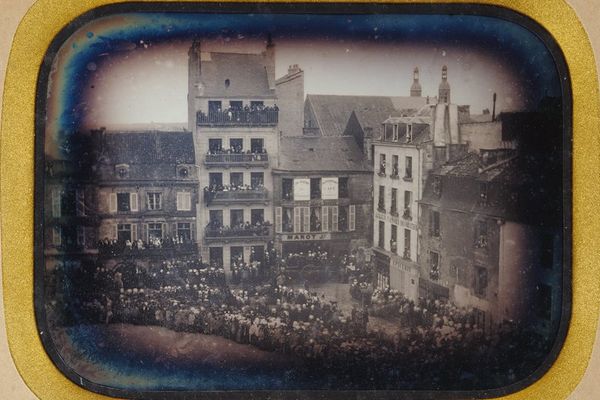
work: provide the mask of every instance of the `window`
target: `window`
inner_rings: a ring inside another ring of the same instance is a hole
[[[412,124],[407,124],[406,127],[406,142],[408,143],[412,142]]]
[[[394,178],[398,177],[399,175],[399,159],[398,155],[393,155],[392,158],[392,170],[391,177]]]
[[[233,228],[244,224],[244,210],[242,209],[232,209],[234,210],[230,210],[230,227]]]
[[[244,185],[243,178],[243,173],[237,172],[234,172],[230,173],[230,187],[234,188],[238,187],[242,187]]]
[[[136,212],[138,211],[138,197],[137,193],[109,193],[109,211],[113,213],[116,212],[127,212],[131,211]]]
[[[475,246],[477,248],[487,248],[488,242],[487,221],[483,220],[484,221],[478,221],[476,222],[475,231],[476,231]]]
[[[437,211],[432,210],[430,214],[430,236],[435,237],[439,237],[440,235],[440,213]]]
[[[349,214],[349,206],[338,206],[339,215],[338,216],[338,226],[340,231],[343,232],[347,232],[349,228],[349,220],[348,222]]]
[[[164,238],[163,237],[163,223],[158,222],[154,222],[152,223],[148,223],[148,240],[151,241]]]
[[[230,251],[230,260],[231,264],[243,262],[244,261],[243,248],[242,246],[231,246]]]
[[[61,246],[62,244],[62,230],[60,226],[56,226],[52,228],[52,244],[55,246]]]
[[[322,230],[321,215],[321,207],[311,207],[310,210],[310,231],[313,232],[319,232]]]
[[[406,162],[405,169],[405,174],[404,179],[407,180],[412,180],[412,157],[408,156],[407,155],[405,162]]]
[[[553,235],[549,234],[544,234],[542,237],[540,250],[541,254],[540,260],[542,268],[549,269],[553,269],[554,259],[554,239]]]
[[[117,227],[117,240],[120,242],[124,242],[128,240],[131,241],[132,239],[132,225],[130,224],[118,224]]]
[[[294,208],[285,207],[283,208],[282,209],[282,228],[283,232],[293,232],[294,230],[294,220],[293,218]]]
[[[404,229],[404,249],[403,258],[407,259],[407,260],[411,259],[411,230],[409,229]]]
[[[387,141],[391,140],[393,136],[393,133],[394,129],[392,124],[386,124],[384,125],[385,135],[384,140]]]
[[[378,206],[378,211],[383,212],[385,212],[385,187],[382,185],[379,186]]]
[[[390,251],[393,253],[397,253],[397,243],[398,229],[397,225],[392,224],[391,228]]]
[[[262,101],[251,101],[250,104],[251,109],[262,109],[264,106],[264,102]]]
[[[222,227],[223,225],[223,211],[221,210],[209,210],[209,224],[213,227]]]
[[[223,184],[222,173],[209,173],[209,183],[211,188],[215,190],[222,190],[223,186]]]
[[[189,192],[177,192],[177,211],[191,211],[191,193]]]
[[[385,224],[383,221],[379,221],[378,232],[378,247],[382,249],[386,248],[385,247]]]
[[[404,194],[404,203],[403,218],[409,220],[413,219],[412,218],[411,208],[412,200],[412,192],[410,191],[405,191]]]
[[[158,192],[151,192],[147,193],[147,206],[148,210],[161,210],[162,208],[162,193]]]
[[[263,153],[264,151],[264,139],[258,138],[255,138],[251,139],[251,152],[254,153]]]
[[[439,253],[432,251],[430,251],[430,279],[434,281],[435,281],[439,280],[440,276],[440,258]]]
[[[233,153],[241,153],[243,150],[243,139],[239,138],[233,138],[229,140],[230,144],[230,151]]]
[[[536,297],[535,308],[536,315],[540,318],[547,320],[551,320],[552,296],[552,287],[546,284],[542,284],[537,287]]]
[[[308,207],[301,207],[302,221],[302,232],[310,232],[310,208]]]
[[[251,224],[254,225],[260,224],[264,223],[264,209],[252,209],[251,212]]]
[[[321,178],[311,178],[310,181],[310,198],[313,199],[320,199],[321,197]]]
[[[488,284],[488,272],[486,268],[477,266],[475,268],[475,274],[474,291],[475,295],[485,298]]]
[[[282,181],[282,199],[285,200],[292,200],[293,196],[293,179],[287,178],[283,178]]]
[[[117,193],[117,211],[121,212],[125,212],[130,211],[131,207],[130,206],[130,198],[129,193]]]
[[[222,110],[222,102],[220,101],[209,101],[208,104],[208,108],[209,114],[211,113],[215,113],[223,111]]]
[[[349,182],[349,178],[347,177],[340,177],[338,180],[338,197],[341,198],[348,198],[349,196],[349,188],[348,184]]]
[[[397,128],[399,128],[397,124],[394,124],[393,127],[393,141],[396,142],[398,141],[399,133],[398,134],[399,129]]]
[[[252,172],[251,175],[251,187],[255,189],[264,187],[264,173],[262,172]]]
[[[217,154],[222,152],[222,140],[220,139],[209,139],[209,153],[213,154]]]
[[[488,203],[488,184],[486,183],[480,183],[479,185],[480,191],[479,205],[487,205]]]
[[[350,205],[349,208],[349,231],[355,231],[356,227],[356,206],[354,205]]]
[[[192,234],[191,223],[187,222],[179,222],[181,223],[177,223],[177,235],[179,239],[184,241],[187,242],[191,241],[192,237]]]
[[[243,102],[241,101],[230,101],[229,104],[230,104],[230,108],[234,110],[241,110],[243,107]]]
[[[397,190],[396,188],[392,188],[391,191],[391,198],[390,213],[395,216],[398,216],[397,201]]]
[[[379,175],[381,176],[385,176],[386,172],[386,155],[384,154],[380,154]]]

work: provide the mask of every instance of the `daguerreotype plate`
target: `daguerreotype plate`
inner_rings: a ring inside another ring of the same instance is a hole
[[[574,243],[582,257],[573,261],[572,228],[593,229],[596,223],[574,225],[572,188],[583,211],[583,171],[572,172],[572,161],[589,156],[584,131],[595,132],[597,121],[584,118],[584,103],[596,107],[598,96],[580,77],[593,62],[585,38],[576,19],[561,1],[549,1],[559,16],[550,16],[537,5],[526,11],[505,1],[493,6],[457,5],[250,3],[112,3],[100,0],[63,7],[52,1],[40,1],[23,23],[36,31],[34,43],[25,44],[26,32],[19,32],[9,67],[2,154],[3,220],[8,329],[14,356],[26,381],[41,398],[101,398],[308,397],[456,398],[461,397],[564,398],[581,375],[592,345],[583,315],[593,319],[599,302],[589,278],[596,267],[585,243]],[[593,172],[598,160],[589,158],[585,163]]]

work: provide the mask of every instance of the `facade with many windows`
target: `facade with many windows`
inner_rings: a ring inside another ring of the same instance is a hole
[[[279,166],[273,170],[274,181],[273,196],[275,212],[275,246],[284,253],[298,253],[319,248],[335,253],[368,247],[371,228],[371,179],[372,170],[353,137],[302,137],[281,139],[281,152]]]
[[[561,238],[559,229],[554,228],[550,216],[536,217],[535,203],[529,197],[527,187],[534,186],[531,175],[520,172],[519,160],[513,150],[499,149],[472,153],[432,171],[427,183],[421,204],[421,217],[420,221],[422,236],[420,249],[421,269],[421,296],[451,299],[457,306],[473,308],[478,311],[480,325],[489,328],[505,320],[522,321],[548,329],[556,329],[557,323],[553,316],[560,314],[561,297],[560,292]],[[513,176],[521,176],[516,181]]]
[[[388,287],[400,291],[412,299],[416,299],[418,294],[419,269],[417,265],[419,225],[418,201],[422,195],[425,173],[431,168],[432,160],[430,129],[430,114],[433,106],[425,106],[411,117],[390,117],[383,122],[381,134],[374,141],[374,159],[375,163],[374,180],[374,240],[375,262],[377,269],[377,285],[382,288]]]
[[[270,40],[265,51],[259,54],[215,53],[202,51],[198,42],[193,44],[189,52],[189,113],[190,129],[193,133],[194,149],[198,166],[201,201],[197,210],[197,228],[203,259],[229,268],[233,260],[260,261],[272,236],[272,179],[271,168],[278,160],[278,124],[279,108],[276,103],[274,45]]]
[[[193,254],[197,252],[196,235],[196,205],[198,201],[198,181],[193,149],[191,132],[110,132],[98,131],[93,134],[100,136],[101,154],[98,163],[97,213],[100,217],[99,232],[100,256],[113,257],[135,254],[140,257],[158,254],[170,249],[177,250],[179,254]]]

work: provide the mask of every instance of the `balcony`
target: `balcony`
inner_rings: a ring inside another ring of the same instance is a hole
[[[217,111],[212,111],[207,114],[201,111],[197,112],[197,126],[204,126],[276,126],[278,123],[278,109],[267,108],[260,110],[239,110]]]
[[[207,188],[204,193],[204,198],[206,205],[217,204],[224,204],[224,205],[232,203],[265,202],[269,200],[268,194],[268,190],[264,188],[256,188],[254,189],[243,189],[223,191],[225,190],[217,191],[209,191]]]
[[[240,227],[236,227],[232,228],[228,227],[218,227],[206,226],[204,234],[205,242],[224,241],[228,242],[233,241],[244,241],[269,240],[272,236],[273,231],[272,226],[269,222],[265,222],[265,224],[260,226]]]
[[[252,153],[250,154],[207,154],[205,157],[205,165],[208,167],[217,167],[240,166],[250,167],[255,166],[269,167],[269,158],[267,153]]]
[[[403,219],[410,221],[412,220],[412,216],[411,209],[409,208],[405,208],[403,214]]]
[[[137,242],[130,243],[129,245],[123,242],[100,243],[98,247],[99,255],[104,258],[121,257],[172,257],[176,255],[191,254],[197,253],[198,248],[196,242],[191,241],[187,241],[183,243],[175,243],[168,240],[163,240],[160,245],[145,243],[141,243],[139,248]]]

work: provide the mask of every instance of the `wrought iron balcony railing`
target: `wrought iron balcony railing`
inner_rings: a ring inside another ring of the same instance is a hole
[[[278,122],[278,110],[272,109],[265,109],[263,110],[256,110],[252,111],[248,110],[212,111],[207,114],[201,111],[197,113],[197,126],[275,126]]]

